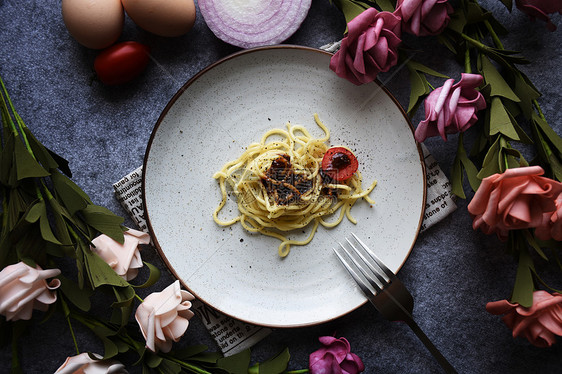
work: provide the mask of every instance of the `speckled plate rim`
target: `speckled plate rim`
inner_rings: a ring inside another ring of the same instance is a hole
[[[165,251],[159,243],[158,236],[153,227],[150,212],[147,208],[146,193],[146,173],[142,174],[142,201],[145,208],[145,219],[154,245],[163,262],[174,277],[179,280],[183,287],[191,292],[197,299],[227,316],[247,323],[270,328],[292,328],[312,326],[332,321],[345,315],[359,308],[367,302],[366,298],[359,304],[343,312],[324,319],[311,322],[301,323],[280,324],[276,323],[265,323],[231,314],[228,310],[217,308],[199,296],[196,290],[192,290],[183,280],[181,275],[174,268],[166,256]],[[299,50],[331,56],[333,53],[318,49],[304,46],[279,44],[271,46],[251,48],[239,51],[225,57],[207,66],[197,73],[182,86],[170,100],[161,113],[151,133],[145,152],[142,170],[146,170],[152,145],[157,133],[167,114],[177,101],[191,85],[208,72],[220,65],[228,61],[244,55],[275,49]],[[427,190],[426,179],[426,168],[420,143],[415,142],[419,157],[419,163],[423,177],[423,199],[414,239],[406,254],[396,270],[400,270],[408,259],[420,232],[424,215]],[[396,98],[376,79],[374,83],[390,98],[402,115],[409,127],[413,138],[414,128],[408,116]]]

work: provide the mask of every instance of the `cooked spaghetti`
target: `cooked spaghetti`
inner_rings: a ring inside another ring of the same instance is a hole
[[[284,257],[289,254],[291,245],[306,245],[311,241],[319,225],[326,227],[336,227],[345,217],[355,225],[356,221],[351,215],[350,210],[357,200],[362,198],[371,204],[375,204],[369,195],[376,185],[376,180],[367,189],[363,190],[361,173],[357,171],[344,181],[338,181],[328,175],[322,168],[322,160],[329,148],[327,142],[330,137],[330,132],[315,113],[314,117],[316,124],[324,131],[324,136],[316,139],[302,126],[287,123],[287,130],[273,129],[265,133],[260,142],[250,144],[240,157],[225,164],[213,177],[218,180],[223,198],[213,214],[214,221],[221,226],[229,226],[239,221],[246,230],[274,237],[281,240],[278,250],[279,256]],[[224,221],[217,217],[227,201],[228,195],[227,187],[235,194],[240,215],[232,219]],[[301,241],[288,239],[284,233],[305,227],[312,223],[312,229],[307,239]],[[339,214],[336,219],[328,220],[337,210]]]

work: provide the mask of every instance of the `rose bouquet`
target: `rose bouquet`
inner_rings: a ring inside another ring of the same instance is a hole
[[[476,0],[458,0],[455,8],[447,1],[411,0],[333,0],[346,17],[348,26],[340,47],[331,60],[330,67],[337,75],[355,84],[363,84],[375,80],[379,73],[406,66],[410,74],[410,99],[408,114],[413,117],[420,104],[424,102],[425,118],[415,128],[415,140],[422,142],[437,135],[447,142],[449,134],[457,134],[457,154],[450,171],[453,194],[466,199],[465,189],[476,192],[467,208],[473,219],[473,228],[498,237],[507,243],[508,252],[519,262],[510,299],[489,303],[486,309],[494,314],[505,314],[503,320],[513,331],[514,336],[524,336],[535,345],[548,346],[554,343],[556,335],[562,335],[562,292],[541,279],[534,266],[534,261],[554,261],[562,269],[557,253],[562,240],[562,139],[548,124],[538,102],[540,92],[517,66],[529,62],[517,52],[505,49],[500,38],[506,29]],[[413,59],[413,54],[400,38],[432,36],[453,53],[463,70],[457,82]],[[557,29],[548,15],[562,11],[562,2],[543,0],[516,0],[516,7],[534,19],[544,20],[549,31]],[[519,145],[533,145],[537,156],[528,162]],[[464,134],[470,131],[474,141],[469,154],[465,149]],[[436,88],[428,80],[446,80]],[[511,11],[512,1],[501,1]],[[551,292],[538,290],[542,286]]]

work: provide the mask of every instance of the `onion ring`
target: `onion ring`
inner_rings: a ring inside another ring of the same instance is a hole
[[[215,36],[227,43],[246,49],[255,47],[278,44],[289,38],[298,29],[308,13],[311,5],[311,0],[199,0],[198,5],[206,23]]]

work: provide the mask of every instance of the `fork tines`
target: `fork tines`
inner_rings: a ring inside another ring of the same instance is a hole
[[[355,234],[351,233],[358,246],[354,245],[347,237],[346,241],[350,249],[347,249],[342,243],[338,243],[340,247],[338,249],[334,248],[334,251],[340,260],[360,287],[365,294],[370,295],[375,295],[379,292],[391,282],[395,276],[390,270]]]

